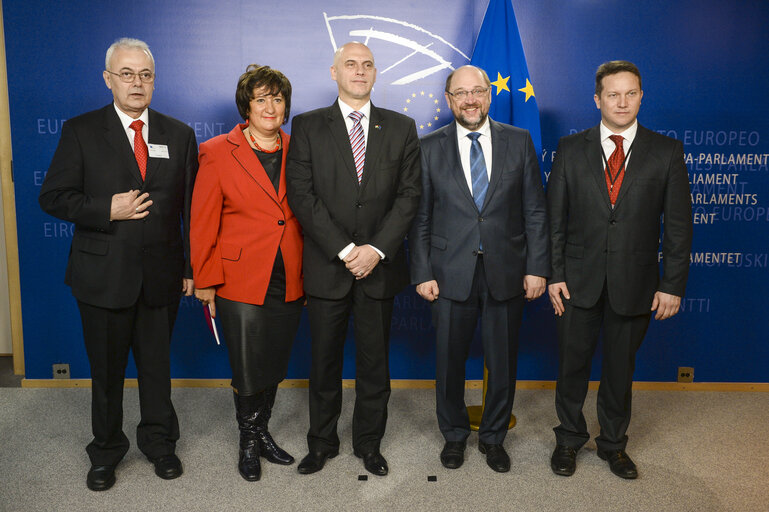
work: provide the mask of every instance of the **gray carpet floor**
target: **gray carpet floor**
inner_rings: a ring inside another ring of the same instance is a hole
[[[125,429],[133,445],[117,471],[117,483],[109,492],[93,493],[84,486],[89,463],[83,447],[90,441],[90,389],[41,389],[1,388],[0,393],[0,510],[5,511],[370,511],[486,510],[491,511],[769,511],[769,443],[769,402],[765,393],[735,393],[636,391],[628,452],[639,466],[640,478],[632,482],[616,478],[596,455],[593,440],[579,452],[577,474],[568,478],[555,476],[549,469],[554,427],[553,390],[519,390],[514,411],[519,421],[504,443],[512,459],[512,470],[506,474],[493,473],[477,449],[477,435],[470,436],[465,464],[458,470],[444,470],[437,458],[443,443],[434,416],[433,390],[394,390],[390,403],[390,418],[382,449],[390,464],[390,475],[359,480],[365,472],[361,461],[352,455],[350,421],[354,391],[345,389],[343,413],[340,422],[341,453],[319,473],[307,476],[296,474],[296,464],[287,467],[264,463],[262,481],[251,483],[242,480],[236,469],[237,435],[231,393],[223,389],[174,389],[173,396],[183,433],[177,449],[186,470],[181,478],[167,482],[156,477],[150,464],[135,447],[134,428],[139,418],[137,389],[125,390]],[[306,452],[305,435],[308,421],[306,389],[280,389],[270,429],[278,441],[299,460]],[[585,410],[591,432],[596,436],[595,393],[590,392]],[[480,391],[467,391],[468,404],[479,401]]]

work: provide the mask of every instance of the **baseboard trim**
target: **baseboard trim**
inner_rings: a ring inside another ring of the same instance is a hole
[[[735,383],[703,382],[691,383],[635,381],[632,389],[639,390],[668,391],[703,391],[726,392],[769,392],[769,383]],[[91,386],[91,379],[23,379],[20,384],[24,388],[87,388]],[[172,388],[230,388],[230,379],[172,379]],[[419,380],[393,379],[390,386],[394,389],[435,389],[435,380]],[[546,389],[555,390],[555,381],[548,381],[518,380],[516,388],[524,390]],[[286,379],[279,386],[283,388],[308,388],[308,379]],[[482,381],[477,380],[467,380],[465,389],[482,389]],[[354,379],[344,379],[342,382],[343,388],[352,389],[355,385]],[[138,385],[136,379],[125,379],[125,387],[135,389]],[[595,391],[598,387],[599,381],[591,381],[588,388]]]

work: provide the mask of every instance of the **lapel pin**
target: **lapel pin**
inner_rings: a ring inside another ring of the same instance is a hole
[[[378,130],[381,130],[381,125],[377,124],[373,126],[375,127],[374,128]]]

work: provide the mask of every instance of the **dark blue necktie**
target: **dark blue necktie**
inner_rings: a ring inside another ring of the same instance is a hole
[[[482,135],[477,132],[472,132],[467,135],[471,140],[470,159],[472,190],[474,201],[479,211],[481,211],[488,188],[488,178],[484,155],[481,145],[477,139]]]

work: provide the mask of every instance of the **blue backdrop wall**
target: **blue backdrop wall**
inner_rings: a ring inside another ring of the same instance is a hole
[[[199,142],[228,130],[239,120],[234,103],[235,81],[249,63],[268,64],[285,72],[294,86],[292,113],[296,114],[334,102],[336,88],[328,72],[334,47],[350,40],[369,41],[379,72],[373,103],[414,116],[421,136],[451,120],[441,94],[448,69],[469,62],[488,0],[404,0],[347,2],[339,0],[230,1],[208,2],[200,0],[153,2],[6,0],[3,4],[9,84],[21,275],[26,378],[50,378],[52,363],[69,362],[73,378],[89,377],[76,303],[62,281],[73,227],[41,213],[36,199],[65,119],[109,103],[112,99],[101,78],[106,47],[122,35],[146,40],[155,54],[158,75],[152,107],[182,120],[194,128]],[[694,366],[697,381],[769,382],[769,323],[762,307],[767,287],[769,206],[769,96],[765,91],[769,78],[769,3],[760,1],[683,0],[604,1],[513,0],[542,123],[541,169],[546,180],[559,137],[595,125],[600,118],[592,99],[595,68],[603,61],[621,58],[636,62],[643,75],[644,100],[639,117],[641,124],[684,141],[694,206],[695,235],[689,284],[680,315],[664,322],[653,321],[638,358],[636,380],[675,381],[677,366]],[[392,333],[391,368],[392,378],[434,379],[434,339],[427,306],[410,288],[397,297]],[[177,378],[226,378],[230,376],[225,347],[217,347],[206,329],[199,304],[183,298],[173,342],[172,375]],[[555,379],[557,366],[555,329],[550,304],[544,298],[527,305],[520,349],[519,379]],[[309,334],[304,319],[294,349],[288,377],[303,378],[309,374]],[[482,358],[477,344],[468,366],[468,378],[481,378]],[[354,376],[354,362],[348,342],[345,377]],[[599,376],[597,356],[592,378]]]

